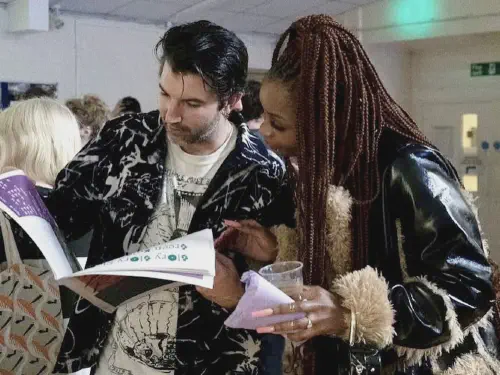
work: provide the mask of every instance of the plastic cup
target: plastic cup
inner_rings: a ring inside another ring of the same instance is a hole
[[[283,291],[288,294],[295,289],[300,289],[303,285],[303,276],[302,271],[303,267],[303,263],[298,261],[286,261],[284,262],[278,262],[264,267],[259,270],[259,274],[265,279],[272,284]]]

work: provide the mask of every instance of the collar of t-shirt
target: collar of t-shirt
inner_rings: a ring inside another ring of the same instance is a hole
[[[226,140],[217,150],[210,154],[206,155],[195,155],[189,154],[182,150],[178,145],[174,143],[167,137],[168,147],[167,168],[172,169],[176,172],[187,176],[196,177],[203,177],[209,173],[216,165],[218,170],[218,168],[229,154],[236,146],[237,132],[233,125],[231,128],[231,133]]]

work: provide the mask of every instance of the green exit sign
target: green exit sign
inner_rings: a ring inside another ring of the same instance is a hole
[[[471,64],[471,77],[491,76],[495,76],[500,75],[500,62],[493,62],[489,63],[477,63]]]

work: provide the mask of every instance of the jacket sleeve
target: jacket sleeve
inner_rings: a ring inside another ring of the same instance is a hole
[[[484,251],[478,222],[471,203],[465,197],[451,167],[436,154],[424,155],[413,154],[398,158],[388,173],[388,189],[390,215],[396,223],[396,232],[399,232],[399,255],[405,282],[391,286],[390,297],[396,312],[396,328],[395,344],[412,348],[428,348],[444,343],[455,344],[461,341],[464,330],[481,319],[490,309],[493,296],[491,280],[491,268]]]
[[[428,150],[422,153],[408,153],[395,160],[384,173],[382,193],[384,221],[396,238],[388,239],[385,246],[393,249],[394,256],[387,257],[396,264],[383,264],[380,269],[401,269],[400,282],[387,283],[383,276],[369,267],[345,276],[336,282],[334,287],[347,303],[347,307],[354,308],[359,315],[355,342],[374,344],[380,348],[393,343],[400,355],[405,356],[410,363],[418,362],[421,358],[449,350],[464,340],[467,328],[481,320],[490,309],[493,296],[491,280],[491,269],[482,245],[480,229],[473,206],[462,191],[453,168],[438,153]],[[388,325],[392,320],[392,330]],[[389,316],[391,307],[393,316]]]
[[[295,207],[293,197],[293,192],[290,181],[290,177],[282,160],[270,150],[265,150],[268,152],[267,161],[258,167],[256,169],[247,185],[247,190],[245,195],[245,200],[241,202],[241,207],[248,207],[249,218],[253,219],[268,227],[275,225],[285,224],[291,227],[295,227]]]
[[[274,225],[285,224],[292,227],[295,227],[295,221],[293,196],[284,164],[275,154],[270,154],[268,162],[257,167],[247,183],[245,194],[243,194],[243,198],[239,203],[246,215],[237,219],[252,219],[258,222],[265,227],[270,227]],[[250,268],[256,271],[268,263],[248,258],[244,258],[235,251],[234,260],[238,270],[241,274]]]
[[[118,144],[116,130],[116,121],[112,120],[106,124],[96,138],[89,142],[57,176],[55,187],[47,202],[47,206],[67,240],[71,241],[79,238],[91,230],[97,219],[101,203],[105,195],[105,188],[110,181],[106,180],[108,173],[104,166],[112,168],[113,164],[109,159],[115,156],[114,150]]]

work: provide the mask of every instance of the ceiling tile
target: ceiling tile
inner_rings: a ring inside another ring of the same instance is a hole
[[[310,14],[320,14],[337,15],[348,11],[357,7],[356,5],[348,3],[342,2],[329,2],[329,3],[311,8],[306,12],[298,13],[297,16],[304,16]]]
[[[328,0],[311,0],[307,1],[301,0],[272,0],[271,2],[256,7],[248,10],[249,13],[266,16],[271,16],[283,18],[305,11],[315,6],[327,4]]]
[[[169,2],[159,3],[142,0],[136,0],[129,4],[117,9],[117,10],[110,13],[113,15],[128,17],[138,19],[144,19],[169,22],[171,16],[186,7],[183,4],[175,2]]]
[[[290,25],[292,24],[295,19],[293,18],[288,18],[286,19],[276,20],[267,25],[260,30],[261,32],[275,34],[279,35],[285,32]]]
[[[215,2],[211,9],[220,11],[233,12],[242,12],[249,9],[253,8],[259,5],[267,3],[272,0],[222,0]]]
[[[240,32],[244,33],[247,32],[260,31],[264,26],[268,25],[278,19],[264,16],[259,16],[246,13],[234,13],[231,17],[227,17],[223,19],[218,19],[218,23],[222,26],[235,32]]]
[[[181,23],[190,22],[201,20],[208,20],[217,23],[221,19],[227,18],[231,18],[235,13],[223,12],[219,11],[205,10],[206,11],[188,12],[177,15],[175,15],[169,20],[175,24]]]
[[[50,2],[55,4],[59,3],[61,6],[61,10],[64,10],[78,12],[94,14],[103,14],[108,13],[113,10],[120,7],[125,5],[131,2],[131,0],[87,0],[83,1],[79,0],[63,0],[59,1]]]
[[[345,2],[354,4],[359,5],[364,5],[370,3],[372,3],[380,0],[343,0],[340,2]],[[335,0],[334,1],[335,3]]]
[[[205,0],[144,0],[142,1],[157,3],[159,4],[172,3],[172,2],[181,4],[185,7],[189,7],[190,6],[201,2]]]

